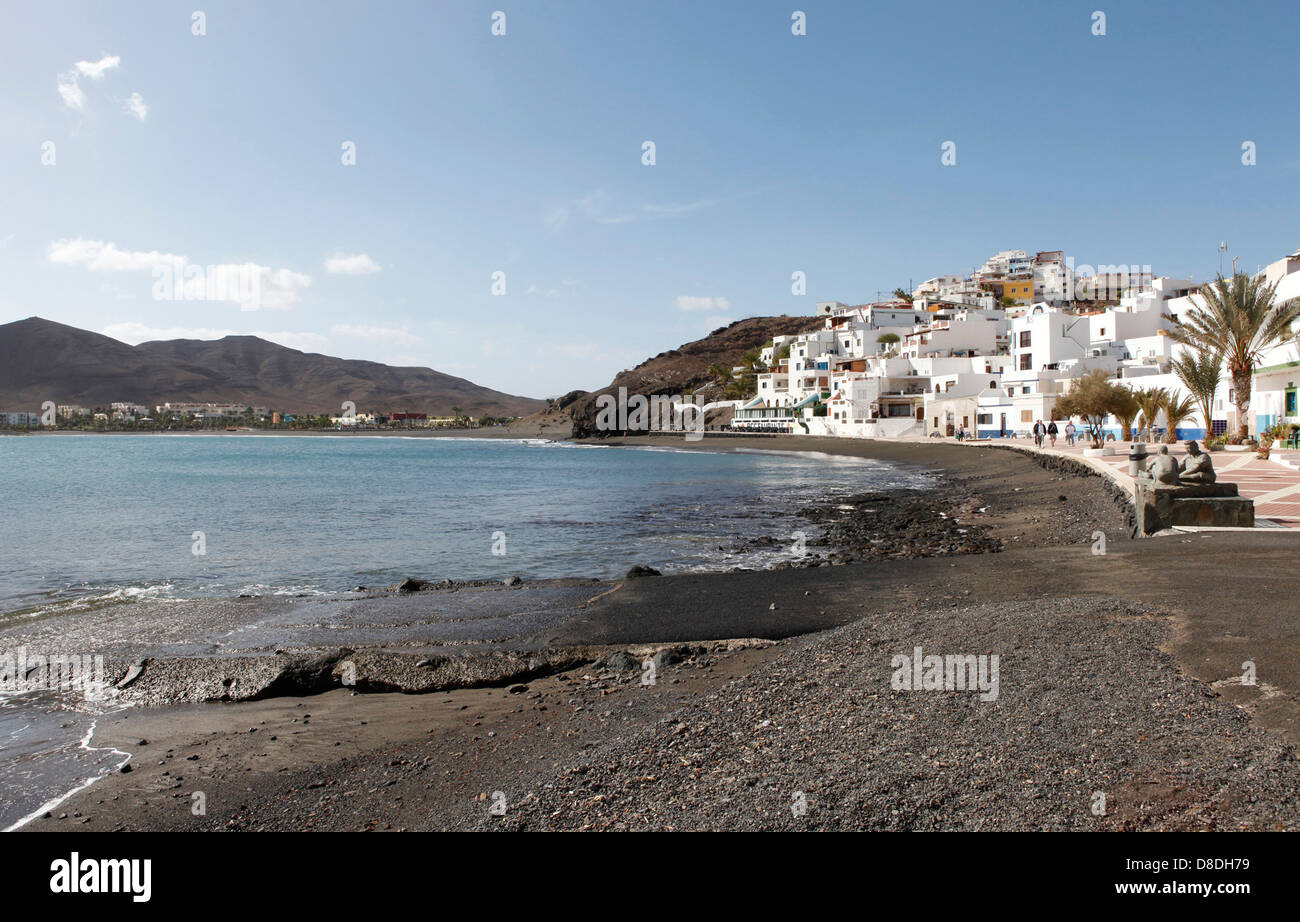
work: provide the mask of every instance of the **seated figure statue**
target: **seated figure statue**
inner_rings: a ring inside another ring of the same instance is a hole
[[[1167,445],[1161,445],[1158,452],[1149,464],[1147,469],[1157,484],[1176,485],[1180,482],[1180,471],[1178,461],[1169,454]]]
[[[1198,443],[1194,440],[1188,440],[1185,444],[1187,456],[1182,463],[1179,470],[1179,481],[1188,484],[1211,484],[1215,482],[1217,476],[1213,469],[1213,465],[1209,454],[1201,451]]]

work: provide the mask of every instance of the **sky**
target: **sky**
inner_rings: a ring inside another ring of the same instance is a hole
[[[818,299],[860,303],[935,275],[966,273],[999,249],[1063,250],[1079,264],[1149,265],[1156,273],[1207,280],[1219,269],[1219,242],[1250,271],[1300,247],[1300,140],[1294,57],[1300,7],[1275,3],[1053,3],[673,2],[224,2],[6,3],[0,57],[0,324],[36,315],[130,341],[252,333],[304,351],[433,368],[512,393],[542,398],[605,385],[618,371],[745,316],[812,313]]]

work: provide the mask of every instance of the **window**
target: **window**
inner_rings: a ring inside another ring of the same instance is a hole
[[[1029,348],[1031,344],[1031,331],[1021,331],[1019,334],[1019,344],[1020,348]]]
[[[1031,370],[1032,355],[1027,353],[1019,355],[1018,370]]]
[[[977,415],[977,425],[992,425],[992,413],[982,413]]]
[[[1021,422],[1032,422],[1032,410],[1021,410]]]

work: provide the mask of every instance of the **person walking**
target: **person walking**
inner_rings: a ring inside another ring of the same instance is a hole
[[[1072,421],[1068,421],[1064,430],[1067,443],[1067,445],[1073,447],[1075,443],[1077,431]]]
[[[1042,448],[1044,437],[1047,431],[1041,419],[1035,422],[1032,431],[1036,447]]]
[[[1047,428],[1047,434],[1050,440],[1050,445],[1054,448],[1059,431],[1055,421],[1049,421]]]

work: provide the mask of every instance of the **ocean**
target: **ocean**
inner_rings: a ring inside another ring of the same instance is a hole
[[[71,644],[77,649],[29,651],[88,655],[132,641],[175,656],[255,650],[272,643],[292,644],[303,620],[265,617],[234,624],[222,599],[321,597],[316,631],[330,632],[329,618],[356,618],[346,600],[356,587],[381,588],[409,576],[430,580],[620,576],[638,563],[667,573],[767,566],[789,558],[797,530],[814,539],[819,530],[799,518],[799,510],[839,494],[927,486],[934,475],[902,465],[806,452],[700,451],[666,439],[661,447],[611,447],[533,440],[349,435],[190,434],[0,436],[0,662],[19,645]],[[94,721],[117,706],[110,697],[95,702],[61,690],[0,690],[0,830],[120,765],[126,754],[97,747],[93,739]],[[189,621],[196,600],[214,600]]]
[[[116,600],[340,592],[357,586],[382,587],[409,575],[430,580],[618,576],[637,563],[672,572],[763,564],[731,550],[739,538],[767,536],[793,541],[785,515],[833,493],[922,485],[926,474],[883,462],[808,453],[695,451],[677,447],[617,448],[535,440],[371,436],[177,435],[86,435],[0,437],[0,494],[4,499],[0,570],[0,626],[9,617]]]

